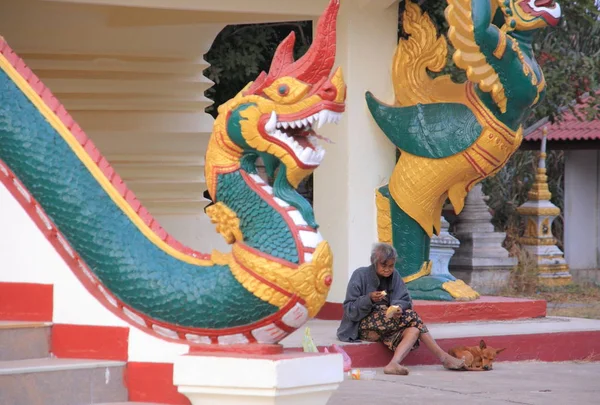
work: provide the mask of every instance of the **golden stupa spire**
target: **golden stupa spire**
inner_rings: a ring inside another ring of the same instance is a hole
[[[541,150],[539,156],[538,167],[536,173],[534,184],[528,193],[528,198],[533,201],[550,200],[552,195],[549,190],[548,185],[548,178],[546,174],[547,171],[546,166],[546,159],[547,155],[546,150],[546,146],[548,130],[545,126],[542,131],[543,135],[541,145]]]
[[[568,265],[564,258],[563,252],[556,246],[557,242],[552,233],[552,223],[561,213],[560,208],[551,203],[551,194],[548,187],[548,178],[546,174],[546,146],[548,130],[544,127],[542,133],[541,149],[534,183],[528,194],[528,201],[516,209],[524,220],[525,230],[524,235],[518,239],[524,248],[535,260],[539,283],[548,286],[568,285],[571,281]]]

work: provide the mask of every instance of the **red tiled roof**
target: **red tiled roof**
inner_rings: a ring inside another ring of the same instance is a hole
[[[524,141],[540,141],[542,138],[542,131],[545,126],[548,130],[547,141],[577,141],[600,140],[600,119],[589,121],[582,121],[576,118],[571,110],[564,114],[562,121],[551,124],[546,118],[533,125],[526,132]],[[580,111],[585,108],[585,104],[580,104],[575,107],[576,111]],[[600,90],[598,90],[595,95],[600,97]],[[584,118],[584,112],[582,111],[581,118]]]

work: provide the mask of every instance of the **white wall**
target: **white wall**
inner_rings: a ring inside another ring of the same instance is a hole
[[[565,220],[565,257],[570,267],[574,269],[596,269],[600,267],[600,151],[594,150],[573,150],[565,152],[565,210],[564,214]]]
[[[331,244],[334,255],[334,281],[328,298],[329,302],[343,302],[349,277],[355,269],[369,264],[370,250],[373,243],[377,242],[375,189],[386,183],[393,170],[395,159],[395,147],[381,132],[370,116],[365,99],[365,91],[371,91],[386,102],[393,102],[393,89],[391,79],[391,65],[396,46],[398,9],[398,2],[374,2],[344,1],[342,5],[338,22],[338,44],[336,66],[342,66],[348,87],[347,108],[340,125],[324,127],[319,131],[336,142],[326,146],[327,154],[322,164],[314,174],[314,201],[316,218],[323,236]]]

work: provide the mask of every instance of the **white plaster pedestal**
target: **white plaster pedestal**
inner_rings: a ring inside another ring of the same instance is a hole
[[[202,354],[192,354],[179,357],[174,364],[174,383],[182,394],[189,398],[192,405],[259,405],[263,404],[280,405],[325,405],[344,378],[343,369],[343,357],[339,354],[322,354],[297,352],[274,355],[237,355],[228,353]]]

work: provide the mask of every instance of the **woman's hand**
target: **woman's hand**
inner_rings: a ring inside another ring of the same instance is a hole
[[[372,302],[377,302],[382,301],[386,294],[384,291],[375,291],[369,294]]]

